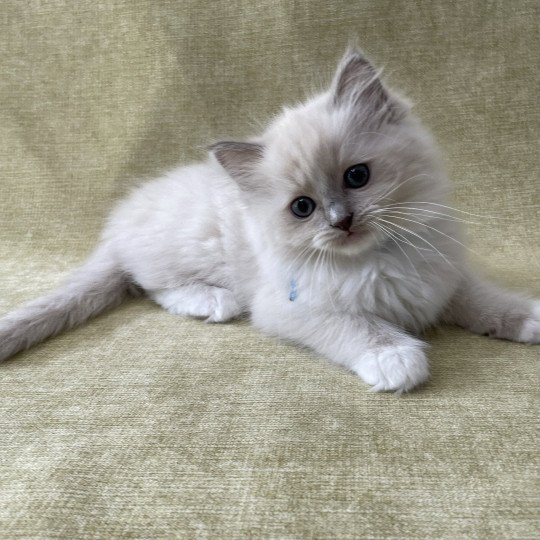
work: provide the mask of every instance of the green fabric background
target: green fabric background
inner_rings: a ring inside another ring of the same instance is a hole
[[[423,389],[401,398],[371,394],[359,379],[307,352],[264,337],[244,323],[216,326],[170,316],[147,300],[137,300],[0,366],[0,537],[5,538],[500,538],[538,538],[538,348],[490,340],[452,328],[430,332],[433,380]],[[248,135],[278,109],[326,83],[347,42],[354,38],[385,71],[386,78],[416,102],[416,110],[439,139],[456,188],[456,205],[487,216],[468,231],[474,256],[487,273],[516,288],[540,294],[538,50],[540,10],[537,0],[461,1],[310,1],[2,0],[0,12],[0,314],[56,285],[93,247],[105,215],[130,185],[181,162],[204,156],[204,144],[219,137]]]

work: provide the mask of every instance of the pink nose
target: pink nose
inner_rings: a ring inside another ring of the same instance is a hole
[[[353,213],[351,213],[340,221],[331,225],[334,227],[344,231],[349,232],[352,224],[353,217]]]

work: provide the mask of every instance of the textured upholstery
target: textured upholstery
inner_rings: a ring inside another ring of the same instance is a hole
[[[433,378],[425,388],[404,397],[371,394],[359,379],[304,350],[264,337],[244,323],[212,326],[170,315],[141,298],[0,365],[0,537],[5,538],[479,538],[538,538],[537,513],[538,348],[485,339],[451,327],[429,332]],[[266,118],[327,82],[348,41],[354,38],[385,71],[386,79],[416,102],[416,111],[438,137],[455,187],[458,207],[487,216],[468,228],[473,257],[486,273],[515,288],[540,293],[538,1],[424,1],[158,0],[3,0],[0,12],[0,310],[2,314],[58,284],[92,250],[107,212],[131,185],[181,162],[203,157],[205,144],[221,136],[241,137],[253,133]]]

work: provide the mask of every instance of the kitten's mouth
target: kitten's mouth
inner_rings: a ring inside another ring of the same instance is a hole
[[[338,238],[341,242],[345,242],[356,241],[364,237],[369,232],[365,229],[362,229],[358,230],[352,230],[344,231],[345,234],[340,235]]]
[[[371,244],[370,239],[372,232],[364,226],[360,228],[356,228],[338,232],[334,230],[327,231],[314,239],[315,248],[322,250],[334,251],[339,253],[353,255],[363,251]]]
[[[364,228],[346,231],[345,231],[334,239],[332,243],[336,246],[346,248],[352,247],[358,245],[363,244],[366,239],[369,235],[369,230]]]

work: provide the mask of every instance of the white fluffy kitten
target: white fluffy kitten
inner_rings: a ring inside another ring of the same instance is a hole
[[[404,102],[384,87],[373,67],[358,50],[350,50],[342,59],[330,89],[300,106],[285,110],[261,136],[248,142],[220,142],[210,147],[213,156],[206,162],[178,169],[137,189],[112,213],[95,254],[62,288],[10,314],[0,321],[0,360],[118,304],[129,293],[140,289],[171,313],[205,318],[208,322],[222,322],[247,314],[261,331],[302,344],[353,371],[377,391],[406,391],[427,380],[429,372],[424,343],[412,335],[442,321],[457,324],[480,334],[530,343],[540,342],[540,303],[502,290],[469,272],[460,242],[459,219],[447,205],[450,188],[431,138],[412,115]]]

